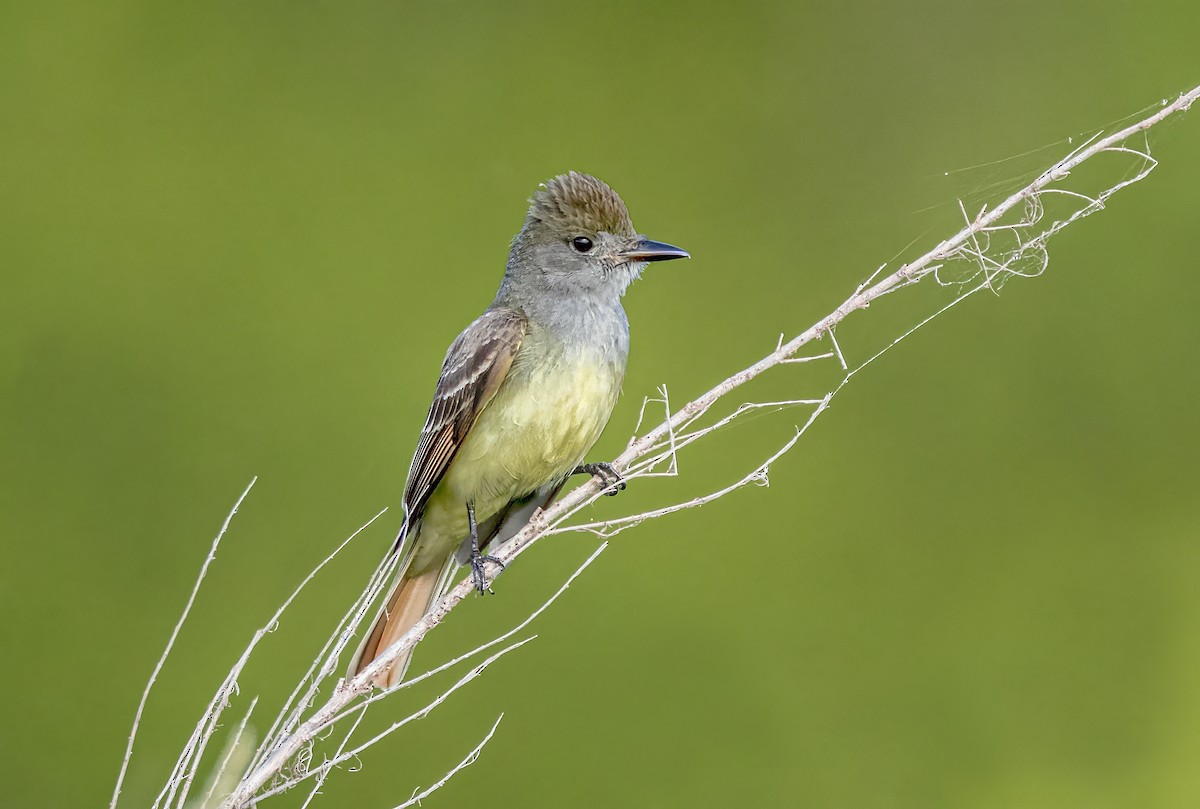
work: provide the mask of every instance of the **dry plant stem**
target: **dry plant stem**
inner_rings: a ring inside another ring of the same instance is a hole
[[[237,680],[261,639],[275,628],[281,616],[305,587],[335,556],[385,512],[381,511],[344,541],[306,576],[264,625],[256,631],[248,646],[231,669],[213,697],[179,757],[168,781],[153,803],[151,807],[168,806],[174,803],[182,809],[191,782],[203,757],[207,744],[218,725],[218,721],[237,689]]]
[[[620,472],[636,465],[640,474],[653,474],[653,464],[672,456],[680,440],[688,441],[708,432],[708,428],[681,436],[677,433],[703,416],[722,398],[775,366],[814,359],[796,356],[803,347],[829,334],[833,348],[831,353],[847,373],[835,390],[817,402],[817,414],[826,408],[830,397],[856,373],[884,352],[878,353],[851,371],[832,331],[853,312],[865,308],[884,295],[932,276],[941,285],[951,284],[938,274],[945,263],[966,258],[977,263],[984,280],[970,292],[991,287],[1000,276],[1036,274],[1022,271],[1016,261],[1027,256],[1044,257],[1044,240],[1070,223],[1102,208],[1109,195],[1147,176],[1156,163],[1147,153],[1121,144],[1129,138],[1190,107],[1200,96],[1199,86],[1147,117],[1106,137],[1092,139],[990,210],[984,209],[960,231],[919,258],[877,281],[881,268],[836,309],[790,341],[781,341],[774,351],[687,404],[640,438],[634,438],[613,465]],[[458,583],[407,633],[353,679],[340,681],[326,702],[292,732],[270,746],[270,751],[249,772],[223,805],[240,809],[261,799],[260,790],[275,777],[331,723],[355,712],[346,710],[354,700],[372,691],[370,683],[402,653],[408,651],[474,589],[469,577]],[[526,528],[492,553],[507,565],[563,521],[600,496],[604,488],[600,480],[591,479],[534,516]],[[1142,171],[1093,198],[1050,186],[1066,178],[1075,167],[1104,152],[1126,153],[1144,160]],[[1043,194],[1060,193],[1086,201],[1086,205],[1027,240],[1025,232],[1040,220]],[[992,232],[1010,231],[1019,248],[1003,263],[987,256]],[[1002,225],[1001,219],[1020,206],[1025,206],[1026,216],[1019,225]],[[767,462],[742,479],[739,484],[764,481]],[[777,457],[793,445],[802,429],[773,457]],[[432,788],[402,806],[407,806],[431,792]],[[725,490],[700,499],[705,502]],[[961,296],[940,311],[963,300]]]
[[[249,720],[253,713],[258,701],[258,697],[254,697],[235,730],[228,740],[216,768],[211,775],[203,797],[200,802],[198,809],[205,809],[213,805],[213,796],[219,794],[217,790],[230,763],[238,753]]]
[[[319,795],[329,775],[332,771],[332,765],[327,763],[321,767],[321,772],[316,774],[316,781],[300,808],[307,809],[315,798]],[[344,735],[335,753],[335,758],[342,755],[351,738],[367,714],[364,706]]]
[[[1132,136],[1145,131],[1173,114],[1187,110],[1200,96],[1200,87],[1196,87],[1151,116],[1078,150],[1057,163],[1024,188],[1013,194],[987,213],[980,216],[952,237],[880,281],[858,291],[827,316],[753,365],[732,376],[683,407],[663,423],[630,445],[614,464],[618,471],[642,455],[664,437],[706,412],[718,399],[775,366],[789,359],[803,347],[829,332],[855,311],[868,307],[870,303],[901,285],[917,280],[934,269],[935,264],[952,256],[967,243],[997,224],[1004,216],[1024,202],[1036,199],[1053,182],[1064,179],[1074,169],[1087,160],[1107,150],[1132,151],[1118,145]],[[545,519],[552,519],[573,506],[568,501],[573,498],[579,504],[588,496],[592,483],[574,491],[546,511]],[[1127,181],[1114,189],[1125,187]]]
[[[488,666],[504,655],[519,648],[536,637],[536,635],[513,644],[497,652],[475,666],[456,682],[419,710],[403,718],[392,723],[386,728],[349,751],[341,752],[315,768],[307,770],[304,774],[292,777],[282,784],[271,788],[252,799],[250,805],[254,805],[267,798],[291,790],[295,785],[314,777],[322,780],[334,767],[356,758],[367,749],[411,722],[427,716],[456,692],[480,676]],[[351,712],[365,710],[365,706],[357,706]]]
[[[607,539],[626,529],[645,521],[689,508],[697,507],[718,499],[751,483],[766,485],[768,470],[774,463],[789,452],[822,413],[826,410],[836,391],[817,401],[817,405],[803,426],[798,427],[790,439],[752,471],[736,481],[710,493],[657,509],[629,516],[591,523],[573,524],[565,528],[548,528],[543,535],[579,531],[587,531]],[[789,402],[772,404],[793,404]],[[738,413],[745,411],[740,407]],[[708,429],[715,429],[717,424]]]
[[[455,774],[476,761],[484,746],[490,741],[503,717],[502,713],[486,735],[480,742],[464,759],[437,782],[421,792],[415,795],[407,801],[393,808],[396,809],[408,809],[414,805],[418,805],[427,797],[437,790],[443,787]]]
[[[300,680],[280,710],[251,761],[249,769],[256,767],[262,758],[269,753],[272,743],[281,736],[286,736],[301,720],[303,712],[313,703],[320,685],[336,668],[341,652],[353,638],[353,631],[369,611],[372,603],[388,580],[389,567],[388,562],[390,557],[385,557],[377,567],[364,591],[343,617],[305,674]],[[307,681],[308,687],[300,697],[300,692]],[[376,519],[385,512],[381,511]]]
[[[385,698],[397,690],[408,688],[451,668],[462,662],[506,641],[526,628],[552,605],[596,559],[609,546],[605,541],[581,564],[575,570],[553,595],[521,622],[506,632],[479,646],[413,678],[407,679],[387,691],[378,691],[350,710],[355,712],[360,705],[367,705]],[[330,725],[346,717],[350,711],[331,718]]]
[[[378,691],[352,708],[347,708],[355,697],[371,690],[371,679],[365,671],[348,684],[344,681],[339,682],[328,702],[292,734],[281,739],[261,763],[251,768],[250,773],[223,805],[234,807],[250,806],[266,797],[288,790],[307,776],[302,775],[260,794],[255,794],[295,756],[306,743],[325,731],[333,724],[365,708],[370,704],[435,675],[482,651],[502,643],[525,628],[556,601],[609,545],[603,542],[575,571],[551,597],[519,624],[500,636],[422,675],[405,681],[386,691]],[[451,693],[475,678],[494,660],[526,643],[528,639],[514,644],[483,661],[457,683],[418,713],[424,716]],[[325,770],[353,757],[370,745],[363,745],[322,765]],[[416,642],[411,631],[392,648],[399,650],[405,641]],[[392,732],[412,719],[415,715],[396,723],[382,735]]]
[[[209,567],[214,560],[219,546],[230,525],[233,518],[257,481],[255,476],[239,497],[233,507],[227,515],[217,535],[213,541],[182,612],[159,659],[154,667],[142,694],[137,708],[123,759],[110,803],[110,809],[114,809],[117,805],[132,753],[136,737],[149,695],[165,662],[173,648],[184,623],[189,615]]]

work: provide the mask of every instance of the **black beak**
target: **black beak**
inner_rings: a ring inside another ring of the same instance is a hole
[[[659,261],[682,258],[690,258],[690,254],[683,249],[664,243],[642,238],[634,245],[623,253],[622,257],[632,261],[644,262]]]

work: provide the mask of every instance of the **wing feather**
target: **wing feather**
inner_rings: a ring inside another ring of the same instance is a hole
[[[495,307],[489,309],[461,333],[448,350],[430,409],[409,472],[404,498],[409,524],[414,524],[419,519],[428,500],[446,472],[479,415],[492,399],[509,372],[526,331],[527,320],[520,312],[504,307]]]

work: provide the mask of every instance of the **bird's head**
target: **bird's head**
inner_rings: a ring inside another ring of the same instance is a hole
[[[548,181],[534,193],[524,225],[513,241],[505,282],[517,282],[524,286],[581,294],[590,292],[620,296],[641,273],[647,262],[690,257],[687,252],[671,245],[648,239],[635,231],[626,206],[618,194],[604,182],[587,174],[571,172]]]

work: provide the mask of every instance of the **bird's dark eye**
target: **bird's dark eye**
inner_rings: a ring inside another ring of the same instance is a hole
[[[593,244],[592,240],[584,236],[578,236],[571,239],[571,244],[576,251],[582,253],[587,253],[593,248]]]

